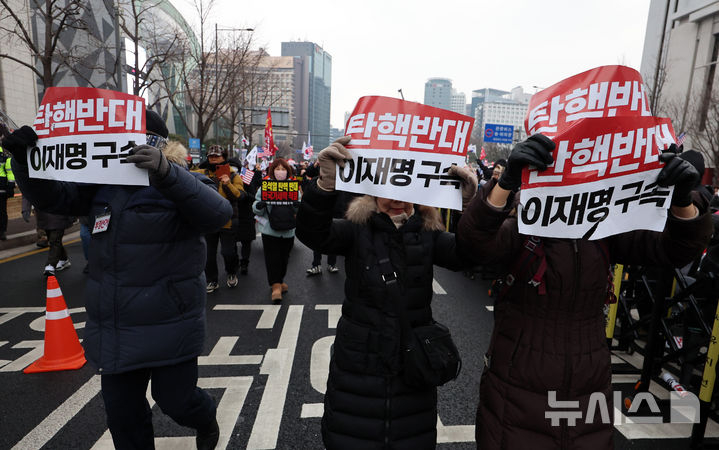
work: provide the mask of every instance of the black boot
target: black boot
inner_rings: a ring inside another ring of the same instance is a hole
[[[211,450],[215,449],[219,439],[219,426],[215,417],[212,422],[208,429],[202,431],[198,430],[196,438],[196,444],[198,450]]]

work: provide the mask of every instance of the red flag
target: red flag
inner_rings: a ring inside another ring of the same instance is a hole
[[[277,148],[274,143],[272,127],[272,123],[271,112],[269,108],[268,110],[264,135],[265,143],[264,149],[269,156],[273,156],[277,150]]]
[[[481,147],[481,150],[479,159],[483,161],[486,159],[486,155],[484,147]]]

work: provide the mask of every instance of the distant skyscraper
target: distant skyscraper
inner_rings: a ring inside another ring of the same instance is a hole
[[[430,78],[425,84],[424,104],[430,106],[451,110],[452,102],[452,84],[451,80],[444,78]]]
[[[450,109],[454,112],[461,114],[466,114],[466,96],[464,93],[456,91],[456,89],[452,89]]]
[[[329,145],[330,128],[331,78],[332,57],[318,45],[311,42],[281,42],[281,56],[292,56],[303,61],[302,68],[303,76],[295,78],[301,81],[295,85],[295,128],[300,135],[298,140],[306,140],[308,131],[310,133],[313,147],[321,149]]]

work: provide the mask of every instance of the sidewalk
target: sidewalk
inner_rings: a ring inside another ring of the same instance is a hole
[[[16,194],[14,198],[8,200],[7,206],[8,212],[8,228],[6,233],[7,237],[7,241],[0,241],[0,260],[39,248],[35,244],[37,240],[36,225],[35,215],[31,215],[29,223],[24,221],[21,214],[21,208],[22,198],[20,194]],[[63,242],[78,238],[80,226],[78,222],[65,231]]]

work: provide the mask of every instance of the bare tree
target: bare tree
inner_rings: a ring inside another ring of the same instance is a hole
[[[160,7],[162,0],[120,0],[118,5],[120,9],[119,25],[125,36],[132,44],[133,60],[125,62],[131,69],[133,76],[132,93],[139,96],[140,94],[162,78],[161,67],[166,66],[171,57],[179,40],[179,34],[167,26],[159,22],[153,11]],[[145,50],[147,56],[143,61],[140,56],[141,49]]]
[[[690,101],[686,116],[687,118],[683,128],[687,133],[689,141],[694,148],[702,152],[705,158],[711,162],[714,168],[712,184],[719,187],[719,89],[713,89],[707,94],[696,97]]]
[[[234,70],[242,65],[242,59],[247,52],[215,44],[215,34],[210,35],[209,14],[215,4],[214,0],[195,0],[195,7],[199,21],[198,38],[196,42],[181,30],[176,30],[177,42],[168,53],[171,69],[173,73],[162,77],[163,87],[167,94],[168,99],[192,137],[199,138],[204,141],[216,120],[224,114],[228,105],[223,99],[229,90],[235,76]],[[252,35],[248,38],[242,38],[245,46],[249,47]]]
[[[78,59],[79,48],[64,48],[59,42],[65,32],[73,30],[84,30],[86,27],[80,16],[84,9],[82,0],[29,0],[24,8],[18,8],[8,0],[0,0],[0,37],[3,43],[2,48],[7,49],[5,42],[13,41],[26,48],[32,57],[29,61],[24,60],[9,52],[0,50],[0,58],[11,60],[31,70],[40,80],[44,89],[55,85],[62,70],[75,70],[74,64]],[[31,17],[36,17],[40,31],[37,41],[33,36]]]

